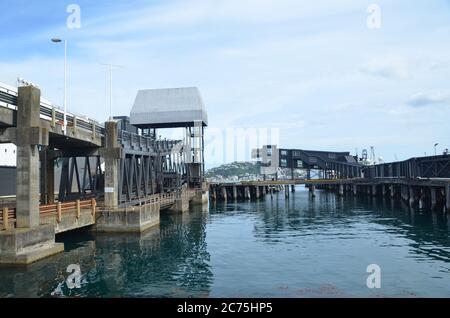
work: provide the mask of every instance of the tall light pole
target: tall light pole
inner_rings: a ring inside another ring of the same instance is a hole
[[[112,120],[112,111],[113,89],[113,69],[116,68],[123,68],[123,66],[119,65],[109,64],[105,63],[101,63],[101,65],[107,66],[109,69],[109,104],[110,116],[109,120]]]
[[[54,38],[53,37],[52,42],[57,43],[64,43],[64,110],[63,127],[63,131],[66,136],[67,132],[67,40],[63,40],[59,38]]]
[[[437,154],[437,149],[436,148],[439,144],[440,143],[435,143],[434,146],[435,157]]]

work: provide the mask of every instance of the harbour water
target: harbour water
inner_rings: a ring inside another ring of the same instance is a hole
[[[330,192],[318,191],[314,199],[301,187],[286,200],[283,193],[253,202],[234,202],[211,204],[210,209],[195,208],[185,215],[162,215],[160,226],[140,235],[121,234],[116,235],[81,232],[62,235],[56,239],[65,243],[66,252],[24,268],[0,268],[0,297],[401,297],[450,297],[450,216],[443,213],[409,209],[397,201],[349,196],[341,198]],[[367,266],[375,263],[381,268],[381,289],[367,288]],[[67,271],[80,269],[80,280]]]

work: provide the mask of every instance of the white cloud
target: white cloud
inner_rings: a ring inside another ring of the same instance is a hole
[[[382,77],[392,79],[407,79],[411,77],[411,66],[407,59],[400,57],[384,57],[382,58],[376,58],[372,60],[368,63],[362,67],[361,71],[366,74],[374,76]]]
[[[411,106],[416,107],[424,107],[436,105],[450,105],[450,94],[449,92],[437,91],[431,91],[427,92],[424,92],[418,93],[414,95],[408,100],[408,104]]]

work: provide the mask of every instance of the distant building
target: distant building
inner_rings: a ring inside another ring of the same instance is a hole
[[[0,167],[15,167],[16,165],[16,155],[17,147],[13,144],[0,144]]]
[[[255,159],[261,162],[261,175],[274,175],[281,169],[289,169],[292,171],[296,169],[304,169],[308,171],[313,170],[329,170],[330,163],[339,163],[357,165],[357,159],[348,152],[336,152],[294,149],[279,149],[277,145],[266,145],[259,149],[252,150],[252,159]]]

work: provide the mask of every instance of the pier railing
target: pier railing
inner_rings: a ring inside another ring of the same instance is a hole
[[[3,230],[7,230],[13,227],[15,227],[16,217],[16,212],[15,208],[11,208],[5,207],[1,210],[0,217],[0,231]]]
[[[76,215],[77,219],[81,217],[81,210],[91,210],[92,215],[94,216],[97,210],[97,203],[95,199],[89,200],[79,200],[71,202],[62,203],[58,202],[54,204],[40,206],[40,216],[43,217],[56,216],[57,223],[60,223],[64,214],[74,213]],[[0,230],[7,230],[16,227],[16,208],[8,208],[6,207],[1,210],[0,217]]]

